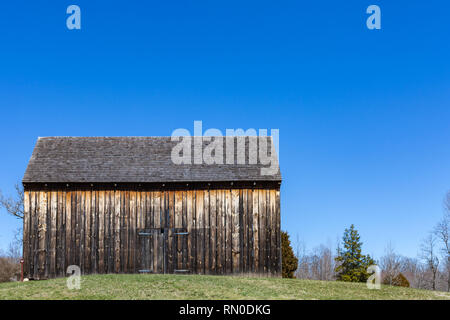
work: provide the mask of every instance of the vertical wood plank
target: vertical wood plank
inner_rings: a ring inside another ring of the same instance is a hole
[[[150,228],[160,228],[160,214],[161,206],[160,197],[160,193],[156,192],[146,192],[146,205],[145,203],[146,211],[146,218],[145,218],[147,222],[143,223]]]
[[[104,225],[104,240],[103,238],[104,247],[103,245],[104,251],[103,263],[104,265],[102,271],[104,273],[109,273],[109,266],[110,244],[110,218],[109,218],[111,214],[110,203],[110,191],[108,190],[104,190]]]
[[[77,261],[78,252],[77,250],[76,241],[77,235],[76,237],[77,231],[77,204],[78,198],[76,189],[72,191],[71,206],[72,206],[71,211],[71,221],[72,225],[70,229],[71,233],[71,244],[70,242],[71,250],[71,260],[69,264],[72,265],[79,265]]]
[[[39,194],[39,232],[38,230],[39,238],[39,255],[38,262],[39,266],[38,277],[43,279],[45,276],[45,271],[46,249],[46,244],[47,222],[47,192],[42,190]]]
[[[187,241],[187,257],[188,255],[187,264],[187,270],[188,268],[192,274],[196,271],[193,268],[194,263],[193,244],[193,209],[193,191],[189,190],[186,193],[186,219],[188,236]]]
[[[29,272],[29,277],[33,277],[35,273],[35,270],[37,266],[35,262],[35,256],[37,252],[38,229],[37,212],[37,192],[31,190],[30,195],[30,242],[29,246],[30,254],[29,263],[30,267]]]
[[[181,191],[175,191],[175,217],[174,226],[176,229],[176,233],[180,233],[181,229],[183,226],[182,216],[183,192]],[[175,269],[179,270],[183,269],[182,258],[183,260],[182,251],[182,246],[184,235],[176,235],[175,238],[176,256]]]
[[[129,241],[130,217],[130,192],[131,191],[128,190],[124,191],[125,196],[123,207],[124,208],[123,225],[122,231],[123,237],[124,242],[122,243],[123,257],[124,261],[123,266],[123,272],[128,273],[129,265],[129,257],[130,245]]]
[[[205,190],[204,193],[204,219],[203,226],[204,234],[203,232],[204,242],[204,274],[209,274],[210,272],[210,257],[211,253],[210,246],[210,190]]]
[[[159,251],[164,252],[163,267],[164,273],[168,273],[169,272],[169,268],[170,250],[168,242],[168,231],[167,229],[170,225],[170,216],[169,218],[170,212],[169,207],[170,195],[168,191],[164,191],[164,201],[163,205],[162,214],[163,220],[162,218],[161,228],[164,228],[163,241],[163,245],[161,250]]]
[[[85,240],[84,263],[84,268],[87,273],[92,273],[97,270],[93,270],[91,263],[91,251],[92,247],[91,244],[92,240],[91,225],[91,200],[92,190],[87,190],[85,193],[85,218],[84,222],[85,222],[84,226],[85,230]]]
[[[142,208],[143,203],[142,198],[142,191],[137,191],[136,194],[136,224],[137,232],[142,228],[141,224],[142,218],[142,212],[143,206]]]
[[[159,232],[157,238],[157,246],[155,249],[157,253],[158,265],[161,274],[166,272],[165,268],[166,264],[166,256],[164,250],[166,250],[165,237],[166,235]],[[164,191],[160,193],[159,210],[158,208],[159,216],[159,226],[161,230],[164,230],[166,221],[167,199],[167,193],[168,192]]]
[[[197,190],[193,190],[193,199],[192,209],[193,207],[192,215],[193,213],[192,219],[193,217],[192,224],[193,224],[192,231],[193,231],[192,238],[192,247],[193,259],[192,272],[196,274],[197,272],[198,274],[198,249],[197,251],[199,233],[198,231],[197,212],[197,208],[198,194]]]
[[[58,190],[58,219],[57,226],[58,224],[57,243],[58,248],[57,255],[57,276],[64,276],[66,271],[65,264],[65,249],[66,245],[65,242],[66,236],[65,238],[66,222],[66,211],[65,204],[66,192],[62,191],[63,190]]]
[[[130,224],[129,228],[130,240],[129,238],[130,246],[129,263],[130,265],[129,272],[135,273],[136,271],[136,216],[136,211],[137,207],[136,198],[136,191],[132,190],[130,194]]]
[[[66,238],[65,247],[65,267],[67,268],[71,263],[71,232],[72,220],[71,222],[72,216],[72,192],[68,191],[66,194],[65,208],[66,210],[66,222],[65,227],[66,225],[65,234]],[[63,274],[66,274],[67,269],[65,269]]]
[[[217,197],[218,197],[217,210],[219,215],[218,220],[218,260],[219,258],[218,265],[219,271],[221,275],[226,274],[226,194],[227,190],[223,189],[219,189]]]
[[[260,261],[259,246],[259,191],[256,189],[254,189],[252,194],[253,198],[253,202],[252,206],[253,212],[252,217],[253,215],[253,249],[254,255],[253,268],[253,272],[257,274],[260,270],[260,266],[259,261]]]
[[[161,198],[160,203],[161,201],[160,214],[160,228],[165,228],[167,225],[166,219],[167,213],[166,211],[168,207],[167,203],[168,199],[168,196],[167,191],[162,191],[161,194]]]
[[[99,251],[99,247],[98,243],[99,235],[99,192],[100,191],[96,190],[92,192],[91,199],[91,236],[92,234],[91,243],[92,248],[91,251],[91,261],[94,273],[98,273]]]
[[[119,250],[120,259],[119,272],[123,274],[125,267],[124,268],[125,259],[126,248],[125,229],[125,221],[124,221],[126,214],[125,208],[126,206],[126,191],[124,190],[120,190],[120,214],[119,212],[120,218],[120,226],[119,230],[120,244],[120,252]]]
[[[281,191],[277,190],[275,195],[276,197],[275,203],[276,213],[276,225],[277,237],[276,235],[277,243],[277,248],[276,246],[277,252],[277,269],[276,267],[277,274],[280,278],[282,271],[282,263],[281,258],[282,260],[281,249],[281,225],[280,204],[280,192]]]
[[[276,208],[275,204],[276,200],[276,194],[275,190],[270,190],[270,211],[271,227],[271,231],[270,252],[271,252],[270,257],[270,267],[271,275],[274,276],[276,275],[276,261],[277,257],[276,250],[277,245],[276,240],[276,230],[277,226],[276,219]]]
[[[51,227],[51,191],[46,191],[47,200],[46,211],[47,212],[45,220],[46,227],[45,242],[45,252],[44,273],[44,279],[48,279],[50,274],[50,270],[51,248],[51,236],[52,232]]]
[[[30,243],[31,229],[30,224],[31,220],[30,213],[30,192],[26,190],[24,192],[24,207],[23,230],[23,253],[22,253],[24,261],[24,271],[25,277],[29,277],[30,271]]]
[[[69,265],[77,265],[76,258],[77,253],[75,244],[76,242],[76,225],[77,205],[76,207],[77,199],[77,194],[76,189],[72,190],[71,205],[71,226],[69,230],[70,230],[71,234],[70,239],[71,239],[70,246],[70,251],[71,253]]]
[[[168,191],[168,202],[169,208],[168,206],[166,226],[168,229],[169,227],[167,237],[166,235],[167,243],[168,266],[167,273],[174,273],[175,265],[175,237],[173,234],[172,228],[174,228],[175,205],[174,201],[175,193],[174,191]]]
[[[247,189],[240,190],[240,206],[242,214],[240,214],[240,238],[241,238],[240,242],[241,254],[240,258],[241,264],[241,270],[244,274],[248,272],[248,226],[247,221],[248,223],[247,212]]]
[[[254,268],[254,247],[253,240],[254,242],[253,229],[253,190],[248,188],[247,193],[247,212],[248,234],[248,271],[252,273],[256,272],[255,271]]]
[[[114,195],[115,217],[114,226],[115,230],[114,235],[114,242],[115,248],[114,252],[115,264],[115,272],[118,273],[121,271],[120,268],[121,259],[120,258],[120,232],[121,224],[120,226],[121,220],[120,222],[121,200],[121,194],[120,190],[115,190]]]
[[[86,191],[81,189],[80,193],[80,197],[78,205],[79,210],[77,211],[78,213],[77,220],[78,218],[78,225],[77,227],[79,235],[79,244],[78,242],[79,248],[79,255],[78,259],[80,268],[83,274],[86,272],[85,267],[84,261],[85,261],[84,257],[85,253],[85,239],[86,235],[85,222],[86,214],[85,209]]]
[[[98,224],[98,258],[99,256],[98,263],[98,273],[104,273],[105,264],[104,245],[104,233],[105,211],[105,191],[101,190],[98,194],[99,211]]]
[[[188,232],[187,207],[187,192],[183,190],[182,195],[182,226],[184,231]],[[189,234],[187,234],[187,235],[183,237],[182,246],[182,268],[186,270],[189,270],[188,265],[188,244]]]
[[[240,218],[239,207],[239,189],[233,189],[231,193],[232,193],[232,216],[231,223],[230,228],[231,226],[232,240],[232,272],[237,274],[240,270],[240,235],[239,231],[240,227],[239,223]]]
[[[272,230],[271,217],[270,196],[270,190],[265,190],[266,198],[265,204],[266,206],[266,262],[265,266],[266,274],[269,275],[271,274],[271,240]]]
[[[143,216],[143,224],[144,228],[151,228],[155,226],[152,223],[152,222],[154,211],[152,207],[152,201],[153,197],[152,192],[143,192],[143,197],[145,197],[144,211]]]
[[[226,228],[225,230],[226,224],[226,205],[225,201],[226,197],[225,196],[226,190],[222,189],[218,191],[218,202],[217,206],[218,214],[218,245],[217,243],[218,251],[218,269],[220,275],[226,273]]]
[[[152,216],[152,227],[158,229],[155,229],[155,235],[153,239],[152,249],[153,261],[153,268],[154,272],[159,273],[164,273],[163,265],[164,267],[164,261],[161,250],[162,250],[161,235],[161,231],[160,231],[163,212],[162,213],[163,197],[161,192],[150,192],[148,200],[151,210],[148,214]]]
[[[50,211],[51,219],[50,234],[49,239],[50,237],[50,260],[49,273],[50,277],[55,277],[56,273],[56,255],[57,247],[56,249],[57,243],[57,220],[58,212],[57,210],[58,206],[57,191],[51,191],[50,196],[51,196],[50,205],[51,210]]]
[[[226,266],[226,273],[231,275],[232,271],[232,229],[233,231],[232,224],[232,203],[231,190],[226,190],[226,195],[225,193],[226,199],[225,198],[226,210],[226,214],[224,231],[225,233],[225,246]]]
[[[38,210],[39,192],[31,191],[31,207],[32,227],[33,233],[32,238],[31,253],[31,257],[30,261],[31,265],[30,275],[34,278],[38,278],[38,259],[39,237],[39,208]]]
[[[205,213],[204,208],[204,197],[205,195],[203,190],[196,190],[196,202],[197,236],[197,244],[196,242],[197,250],[197,273],[199,274],[204,273],[205,253],[205,249],[204,251],[205,246],[204,231],[204,217]]]
[[[80,252],[81,254],[80,247],[80,217],[82,216],[81,209],[81,190],[77,189],[76,194],[74,207],[75,209],[72,216],[73,220],[74,224],[75,222],[73,233],[74,231],[73,239],[74,237],[75,241],[73,244],[74,260],[74,264],[78,266],[80,266]]]
[[[114,207],[114,191],[108,190],[106,194],[107,200],[107,205],[108,211],[107,218],[108,228],[107,237],[108,248],[107,250],[108,260],[107,273],[114,273],[114,218],[115,214]]]
[[[216,245],[217,245],[216,241],[217,233],[217,212],[216,208],[217,202],[217,196],[216,198],[217,191],[213,189],[214,190],[210,190],[210,195],[209,208],[210,212],[209,216],[210,222],[210,260],[211,258],[210,265],[210,271],[212,274],[216,274],[216,265],[217,249]]]
[[[259,196],[259,233],[260,237],[259,241],[260,245],[260,258],[259,256],[260,273],[263,274],[266,272],[266,264],[265,266],[266,259],[266,222],[266,214],[265,198],[266,200],[265,190],[261,189],[262,190],[258,190]]]
[[[139,236],[139,232],[141,232],[143,228],[142,226],[143,210],[145,207],[145,196],[143,197],[144,192],[140,191],[138,191],[136,195],[137,208],[136,217],[136,252],[135,250],[136,258],[136,271],[139,271],[142,267],[142,254],[141,237]]]

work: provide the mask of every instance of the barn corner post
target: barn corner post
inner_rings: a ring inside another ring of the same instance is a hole
[[[27,189],[25,184],[23,184],[24,191],[23,212],[24,212],[23,219],[23,225],[22,232],[23,230],[22,239],[22,245],[23,273],[24,277],[29,277],[29,243],[30,225],[29,227],[30,222],[29,193]]]
[[[40,279],[64,276],[68,265],[78,265],[84,274],[123,273],[162,273],[219,274],[280,277],[281,273],[280,192],[281,176],[279,172],[273,176],[259,176],[260,164],[243,166],[231,165],[177,166],[172,163],[170,152],[173,145],[170,137],[102,137],[50,137],[38,139],[23,180],[24,190],[23,246],[24,272],[26,277]],[[61,164],[55,168],[54,162]]]

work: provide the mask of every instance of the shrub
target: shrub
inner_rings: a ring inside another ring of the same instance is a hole
[[[11,258],[7,257],[0,257],[0,282],[7,282],[17,278],[20,274],[20,265],[18,264],[16,259]]]
[[[281,234],[282,246],[282,277],[285,278],[295,278],[293,273],[297,270],[298,264],[298,260],[295,256],[292,248],[290,242],[288,233],[284,231],[283,230]]]
[[[401,273],[397,274],[392,280],[392,284],[393,286],[406,287],[410,287],[410,284],[406,277]]]

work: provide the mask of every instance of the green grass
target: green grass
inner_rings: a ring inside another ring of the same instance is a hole
[[[379,290],[369,290],[365,284],[357,283],[331,282],[289,279],[269,278],[255,278],[223,276],[171,275],[91,275],[82,277],[81,290],[68,290],[66,286],[66,279],[62,278],[43,281],[33,281],[21,283],[0,283],[0,299],[159,299],[450,299],[450,294],[441,292],[384,286]]]

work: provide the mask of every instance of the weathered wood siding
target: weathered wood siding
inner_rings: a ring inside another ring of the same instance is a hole
[[[63,190],[25,190],[24,246],[23,251],[25,262],[24,269],[27,277],[44,278],[64,276],[68,265],[79,265],[83,274],[98,273],[136,273],[140,272],[214,274],[246,274],[272,276],[281,276],[280,194],[278,189],[227,189],[168,191],[122,190],[85,190],[67,189]]]

